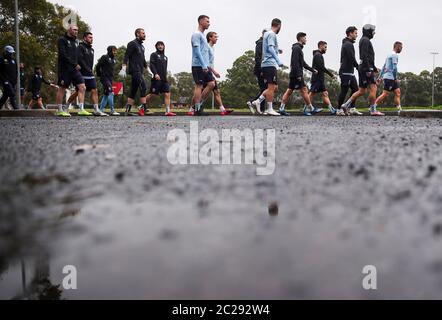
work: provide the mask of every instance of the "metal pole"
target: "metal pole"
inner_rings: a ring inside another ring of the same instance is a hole
[[[437,52],[431,52],[430,54],[434,55],[433,56],[433,69],[432,86],[432,107],[434,107],[435,103],[435,63],[436,55],[440,54]]]
[[[21,94],[20,90],[21,86],[20,75],[20,49],[19,28],[19,17],[18,4],[18,0],[15,0],[15,28],[16,46],[16,50],[15,48],[16,53],[17,73],[17,80],[16,95],[17,107],[21,109]]]

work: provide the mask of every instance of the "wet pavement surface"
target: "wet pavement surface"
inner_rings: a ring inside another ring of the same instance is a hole
[[[200,129],[276,129],[276,172],[269,176],[256,176],[256,167],[248,165],[222,166],[171,166],[166,157],[170,144],[165,137],[174,127],[189,130],[189,118],[147,118],[96,119],[0,119],[0,299],[24,298],[99,299],[353,299],[442,298],[442,119],[356,118],[297,118],[207,117],[198,119]],[[363,267],[374,264],[378,272],[377,291],[367,291],[362,288]],[[75,265],[78,275],[78,290],[65,290],[62,285],[65,265]]]

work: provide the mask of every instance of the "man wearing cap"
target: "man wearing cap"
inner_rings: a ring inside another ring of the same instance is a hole
[[[18,109],[16,101],[17,70],[17,66],[16,61],[14,57],[15,49],[11,46],[6,46],[4,49],[4,53],[0,61],[0,83],[2,87],[3,94],[0,100],[0,110],[9,98],[10,104],[14,109]]]

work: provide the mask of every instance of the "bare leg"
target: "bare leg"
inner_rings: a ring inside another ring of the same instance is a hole
[[[331,101],[330,101],[328,92],[326,91],[322,93],[323,97],[323,101],[324,103],[328,108],[331,104]]]
[[[86,87],[84,84],[80,84],[79,86],[78,84],[78,96],[79,104],[84,106],[85,99]]]
[[[202,100],[206,100],[211,92],[212,92],[215,86],[215,82],[213,81],[214,82],[209,82],[204,90],[203,90],[201,99],[200,103]]]
[[[39,109],[43,109],[43,107],[42,98],[40,98],[39,100],[38,98],[37,104],[39,108]]]
[[[369,93],[369,99],[370,105],[374,105],[376,100],[377,86],[376,84],[371,84],[369,88],[370,92]]]
[[[285,106],[288,102],[290,98],[293,93],[293,90],[291,89],[287,89],[283,96],[282,101],[282,102]]]
[[[308,91],[307,87],[305,87],[301,89],[300,92],[301,95],[304,100],[304,101],[307,106],[311,106],[311,101]]]
[[[164,95],[165,100],[165,104],[166,106],[170,106],[171,104],[171,96],[170,92],[166,93]]]
[[[57,92],[56,101],[58,107],[58,111],[61,112],[63,111],[63,99],[65,95],[67,88],[61,87],[60,86]]]
[[[395,104],[399,109],[401,106],[401,91],[400,89],[396,89],[394,93],[395,93],[395,97],[394,100]]]
[[[94,105],[98,105],[98,91],[97,89],[93,89],[91,92],[91,98]]]
[[[384,90],[382,94],[376,99],[375,104],[378,105],[382,103],[389,95],[389,92],[385,90]]]
[[[68,105],[73,103],[77,98],[78,97],[78,93],[76,90],[69,98],[67,102]]]

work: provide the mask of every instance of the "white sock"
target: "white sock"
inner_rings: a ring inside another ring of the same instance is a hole
[[[60,104],[58,106],[58,111],[60,112],[64,112],[63,106],[64,105]]]
[[[262,94],[258,99],[257,101],[260,103],[261,103],[266,99]]]
[[[267,111],[272,111],[273,109],[273,102],[267,102]]]
[[[166,106],[166,113],[170,113],[171,111],[170,106]]]
[[[94,104],[94,110],[95,112],[99,112],[100,111],[99,108],[98,104]]]
[[[281,103],[280,109],[281,111],[285,110],[285,105],[286,107],[285,103]]]
[[[80,111],[84,111],[84,103],[79,103],[79,107]]]
[[[220,107],[220,111],[223,112],[225,111],[225,108],[222,104]]]

